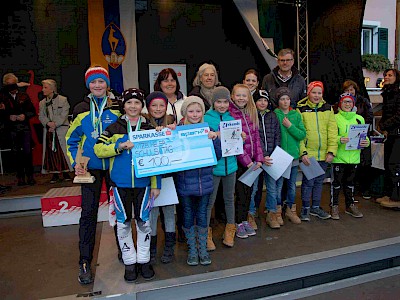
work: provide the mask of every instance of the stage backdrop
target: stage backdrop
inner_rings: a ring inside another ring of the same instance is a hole
[[[317,80],[323,81],[326,87],[325,98],[329,103],[336,103],[341,92],[342,83],[347,79],[352,79],[361,87],[362,93],[365,97],[368,97],[363,81],[363,77],[361,59],[361,30],[366,0],[351,0],[324,1],[308,0],[308,7],[309,33],[309,51],[310,81]]]

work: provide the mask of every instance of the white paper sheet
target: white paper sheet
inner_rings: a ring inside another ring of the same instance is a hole
[[[294,158],[280,147],[276,146],[270,157],[272,158],[272,165],[270,166],[263,164],[262,167],[274,180],[278,180],[287,170],[289,166],[291,166],[293,159]],[[290,168],[289,170],[289,177],[290,175]]]

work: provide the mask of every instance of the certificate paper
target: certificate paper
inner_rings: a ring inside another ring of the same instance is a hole
[[[349,131],[348,135],[349,141],[346,145],[346,150],[352,150],[361,149],[360,145],[360,141],[366,138],[368,132],[369,124],[355,124],[349,126]]]
[[[166,128],[160,131],[151,130],[131,132],[129,136],[134,145],[132,149],[132,162],[134,166],[135,173],[137,177],[144,177],[163,174],[215,165],[217,161],[212,140],[207,137],[210,130],[207,123],[201,123],[179,126],[174,130]]]
[[[310,160],[310,164],[311,165],[307,166],[302,162],[300,163],[300,167],[303,173],[306,177],[309,181],[310,180],[323,174],[325,174],[325,171],[321,168],[320,164],[316,161],[315,157],[312,157],[308,159]]]
[[[243,140],[241,136],[242,130],[241,120],[233,120],[231,121],[224,121],[220,122],[221,143],[222,153],[222,157],[224,157],[236,155],[243,154]]]
[[[278,180],[287,170],[291,166],[293,159],[294,158],[280,147],[276,146],[270,157],[272,158],[272,165],[270,166],[263,164],[262,167],[274,180]],[[290,175],[290,168],[289,170],[289,177]],[[288,176],[286,172],[285,176]]]
[[[249,168],[248,169],[248,170],[239,177],[238,180],[250,187],[251,187],[256,179],[262,171],[262,168],[258,168],[257,170],[253,170],[256,165],[257,164],[253,163],[253,166]]]

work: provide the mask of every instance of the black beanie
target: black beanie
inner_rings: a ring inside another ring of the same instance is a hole
[[[122,102],[122,106],[124,106],[125,102],[131,99],[135,99],[140,100],[143,104],[144,106],[144,92],[141,90],[137,88],[128,88],[128,89],[122,92],[121,98]]]

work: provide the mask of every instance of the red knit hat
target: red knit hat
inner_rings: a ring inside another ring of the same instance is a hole
[[[110,80],[108,72],[106,69],[100,66],[94,66],[96,67],[91,67],[86,71],[85,76],[85,80],[86,86],[89,90],[89,86],[90,82],[96,79],[100,78],[107,82],[107,87],[111,86],[110,85]]]
[[[322,82],[320,81],[312,81],[314,82],[310,82],[307,88],[307,96],[309,95],[312,90],[316,87],[320,87],[322,90],[322,94],[324,91],[324,87]]]

